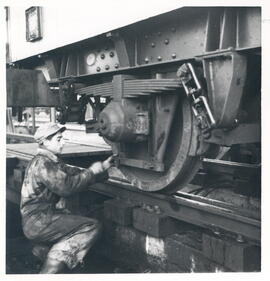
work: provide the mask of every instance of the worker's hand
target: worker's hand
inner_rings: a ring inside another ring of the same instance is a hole
[[[98,174],[102,173],[104,171],[103,164],[102,162],[95,162],[90,168],[95,175]]]
[[[95,175],[104,172],[110,168],[113,164],[113,156],[108,157],[105,161],[101,162],[95,162],[90,168],[93,172]]]
[[[103,161],[102,165],[103,163],[103,167],[105,171],[110,168],[113,164],[113,159],[114,161],[113,156],[108,157],[105,161]]]

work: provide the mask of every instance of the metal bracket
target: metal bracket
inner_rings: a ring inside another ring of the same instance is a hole
[[[243,55],[237,54],[233,49],[229,48],[230,49],[207,53],[201,57],[203,60],[204,71],[207,84],[207,88],[210,106],[213,110],[213,114],[216,121],[216,128],[230,128],[234,126],[238,113],[246,79],[247,65],[247,58]]]

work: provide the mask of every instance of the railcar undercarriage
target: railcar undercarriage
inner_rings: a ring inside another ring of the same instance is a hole
[[[132,184],[143,191],[172,193],[182,188],[207,167],[214,174],[221,168],[213,168],[213,163],[223,163],[223,171],[229,168],[232,180],[239,176],[239,169],[245,170],[241,177],[250,181],[249,170],[255,170],[259,176],[260,162],[260,69],[261,65],[260,46],[260,10],[256,8],[209,8],[183,8],[68,46],[13,63],[7,71],[8,87],[8,105],[20,114],[22,106],[57,106],[59,123],[74,122],[85,123],[87,132],[98,132],[111,145],[117,167]],[[91,105],[93,112],[92,120],[85,121],[84,115],[87,105]],[[258,175],[254,181],[254,193],[258,197],[260,184]],[[49,77],[48,84],[37,69],[42,69]]]

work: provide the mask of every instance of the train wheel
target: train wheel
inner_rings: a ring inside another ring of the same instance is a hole
[[[120,166],[119,168],[126,177],[131,183],[134,186],[144,191],[152,192],[159,191],[168,193],[172,193],[184,187],[189,182],[190,182],[200,167],[200,156],[191,156],[191,150],[198,146],[198,131],[191,108],[186,98],[178,100],[179,101],[170,132],[170,134],[164,158],[165,170],[163,173],[126,166]],[[137,149],[138,154],[141,154],[138,148],[133,147],[133,150]]]

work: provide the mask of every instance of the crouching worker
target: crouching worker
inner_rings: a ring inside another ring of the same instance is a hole
[[[69,213],[64,209],[58,209],[57,203],[61,197],[67,197],[74,193],[85,190],[89,185],[94,183],[97,176],[105,172],[111,166],[112,156],[103,162],[97,162],[87,169],[83,169],[67,165],[60,161],[57,155],[61,153],[64,144],[62,133],[66,127],[60,127],[54,123],[49,123],[38,128],[34,136],[39,145],[37,154],[32,160],[27,167],[21,193],[21,210],[23,230],[26,237],[33,242],[50,245],[42,268],[40,273],[58,273],[63,271],[66,266],[71,270],[79,263],[81,263],[84,257],[96,240],[101,230],[100,224],[97,220],[81,216],[73,215]]]

